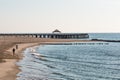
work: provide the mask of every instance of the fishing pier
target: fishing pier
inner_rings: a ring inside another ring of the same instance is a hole
[[[18,33],[20,34],[16,33],[10,33],[12,34],[4,33],[0,34],[0,36],[4,36],[9,37],[9,36],[22,37],[28,37],[41,38],[46,38],[59,39],[82,39],[89,38],[89,35],[86,33],[62,33],[58,30],[57,29],[55,30],[51,33]]]

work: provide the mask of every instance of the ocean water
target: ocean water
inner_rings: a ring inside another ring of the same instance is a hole
[[[82,42],[78,43],[74,43],[71,45],[43,45],[27,48],[23,53],[25,57],[16,64],[19,65],[21,70],[21,72],[16,75],[18,76],[17,80],[120,80],[120,43],[116,42],[115,43],[111,42],[107,43],[109,42]],[[90,34],[92,39],[93,38],[108,39],[120,40],[119,38],[120,34],[106,34],[106,36],[105,38],[103,34]],[[109,36],[112,35],[111,37]]]
[[[111,40],[120,40],[120,33],[89,33],[90,38],[88,39],[98,39]]]

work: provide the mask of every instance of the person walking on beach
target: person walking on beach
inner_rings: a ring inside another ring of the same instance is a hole
[[[13,50],[13,57],[15,54],[15,48],[13,48],[12,52]]]
[[[16,45],[16,49],[18,49],[18,45]]]

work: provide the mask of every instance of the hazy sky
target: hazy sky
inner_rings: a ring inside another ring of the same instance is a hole
[[[0,0],[0,33],[3,32],[15,32],[22,33],[20,32],[26,33],[30,32],[35,33],[47,32],[51,32],[55,29],[58,29],[62,31],[63,32],[120,32],[120,0]]]

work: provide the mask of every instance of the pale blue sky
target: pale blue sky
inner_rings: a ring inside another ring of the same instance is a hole
[[[39,33],[44,32],[51,32],[55,29],[58,29],[62,31],[63,32],[120,32],[120,0],[0,0],[0,32],[15,32],[19,33],[23,32],[24,33],[30,32],[34,33],[35,32]]]

